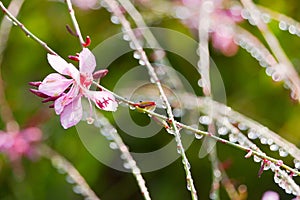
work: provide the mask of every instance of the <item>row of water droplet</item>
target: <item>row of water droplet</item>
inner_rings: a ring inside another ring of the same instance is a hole
[[[238,123],[232,120],[227,119],[233,124],[237,124],[236,126],[239,130],[245,134],[247,138],[244,138],[241,134],[237,133],[226,126],[222,123],[216,123],[217,129],[217,133],[221,136],[228,136],[228,140],[233,143],[238,143],[248,148],[256,149],[256,146],[251,146],[252,144],[246,140],[248,138],[251,140],[258,140],[261,144],[266,145],[268,145],[270,150],[275,152],[276,151],[277,151],[280,157],[287,157],[289,154],[289,149],[283,146],[278,146],[280,145],[276,144],[272,138],[265,136],[264,132],[265,133],[266,133],[270,130],[266,127],[262,127],[258,130],[249,128],[249,127],[242,123]],[[209,116],[205,115],[204,115],[199,118],[199,120],[200,124],[204,125],[208,125],[212,123],[213,120]],[[296,169],[300,169],[300,161],[296,159],[294,159],[294,166]],[[254,156],[254,161],[257,162],[261,162],[261,161],[260,157]],[[196,139],[200,139],[204,136],[196,134],[195,135]]]
[[[83,196],[85,200],[90,200],[95,199],[89,195],[90,191],[90,189],[84,186],[83,183],[77,182],[74,179],[71,174],[68,174],[69,168],[69,167],[65,162],[64,160],[57,156],[54,156],[51,160],[53,167],[55,167],[61,175],[62,174],[67,174],[66,177],[66,181],[70,184],[74,184],[72,188],[73,192],[77,194],[79,194]]]

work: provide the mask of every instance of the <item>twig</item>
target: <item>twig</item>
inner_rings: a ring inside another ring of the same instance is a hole
[[[37,37],[32,33],[18,20],[13,16],[13,14],[8,11],[3,4],[1,0],[0,2],[0,6],[2,10],[3,13],[14,23],[21,28],[21,29],[25,34],[26,36],[31,38],[38,43],[47,50],[50,54],[57,55],[48,45]]]
[[[71,20],[75,29],[76,35],[78,38],[81,46],[84,47],[85,41],[84,41],[80,30],[79,25],[76,19],[74,10],[72,5],[71,0],[65,0],[66,3],[68,7],[70,16],[71,18]]]
[[[4,84],[4,82],[2,76],[1,67],[3,59],[3,53],[7,45],[8,38],[12,27],[13,26],[12,22],[9,21],[4,18],[3,19],[0,26],[0,109],[1,113],[0,111],[1,118],[6,125],[6,130],[9,132],[17,132],[19,128],[17,123],[14,118],[13,113],[6,99]],[[18,15],[19,12],[23,4],[24,0],[12,0],[8,8],[14,15]]]
[[[277,159],[271,157],[266,155],[266,154],[256,150],[231,142],[230,141],[211,134],[208,132],[197,129],[179,122],[175,121],[174,121],[178,128],[179,127],[185,129],[200,135],[207,136],[221,143],[230,145],[231,146],[246,152],[247,154],[250,150],[252,151],[252,155],[255,155],[262,159],[265,159],[270,161],[276,164],[282,162],[281,160]],[[150,110],[141,108],[137,106],[136,109],[137,111],[142,112],[149,115],[165,121],[169,121],[169,118],[163,115],[154,112]],[[95,85],[103,90],[108,92],[115,96],[118,100],[123,102],[131,106],[135,106],[135,103],[120,96],[100,85],[95,82],[93,82]],[[281,167],[291,172],[296,175],[300,176],[300,172],[284,164],[280,165]],[[225,112],[228,111],[228,106],[227,109],[223,109]],[[203,103],[204,107],[208,105]],[[219,110],[222,109],[222,107],[217,109]],[[218,102],[214,102],[215,105]],[[281,138],[284,142],[285,140]],[[276,137],[280,138],[279,136]]]
[[[280,45],[279,42],[272,32],[269,29],[267,25],[263,22],[262,21],[257,13],[258,12],[259,14],[259,10],[256,7],[252,0],[241,0],[241,1],[243,5],[249,12],[256,25],[262,34],[278,61],[283,64],[283,67],[285,67],[287,75],[290,79],[294,87],[295,88],[291,88],[292,92],[292,98],[297,99],[300,103],[300,80],[296,71],[283,50]]]
[[[92,200],[100,200],[100,198],[96,196],[96,195],[86,182],[85,180],[74,166],[66,159],[48,146],[46,145],[41,145],[39,148],[40,155],[50,160],[55,168],[65,173],[67,173],[71,180],[70,181],[75,183],[76,184],[74,187],[75,192],[80,194]]]
[[[137,182],[143,196],[145,200],[151,200],[151,199],[150,195],[146,186],[146,183],[136,162],[129,152],[128,148],[124,143],[122,139],[115,128],[109,122],[105,117],[98,112],[98,113],[94,114],[96,115],[97,125],[99,124],[100,131],[105,133],[105,135],[108,135],[110,139],[112,139],[118,147],[122,155],[122,157],[125,161],[125,162],[131,170],[131,171],[135,178]]]
[[[199,55],[198,70],[201,76],[202,85],[202,89],[205,96],[212,99],[212,93],[210,77],[210,66],[209,41],[210,17],[211,10],[215,9],[214,8],[213,1],[209,0],[201,1],[199,15],[198,34],[199,42],[198,51]],[[217,155],[216,145],[212,144],[209,138],[207,141],[210,147],[209,155],[211,163],[212,171],[212,184],[211,189],[210,198],[216,200],[220,199],[219,191],[220,187],[220,182],[222,179],[221,173],[218,177],[215,172],[222,172],[219,168],[219,161]],[[208,126],[208,132],[211,134],[215,134],[215,126],[212,121]],[[213,106],[210,106],[210,110],[209,114],[210,118],[213,113]],[[203,152],[201,147],[199,155],[202,157]]]
[[[180,149],[180,153],[182,157],[182,163],[183,163],[186,175],[187,185],[191,192],[192,199],[196,200],[197,199],[198,199],[196,190],[193,181],[191,173],[190,168],[189,162],[185,154],[185,151],[181,141],[180,134],[175,122],[171,107],[169,103],[165,93],[159,80],[155,72],[153,67],[149,61],[146,54],[141,46],[138,41],[129,23],[124,16],[121,11],[117,3],[117,2],[109,0],[105,0],[106,4],[109,6],[112,11],[119,19],[126,33],[130,38],[134,45],[137,51],[140,53],[141,59],[145,64],[148,70],[148,72],[151,78],[158,88],[163,101],[166,106],[169,119],[175,134],[175,141],[176,139],[178,149]]]

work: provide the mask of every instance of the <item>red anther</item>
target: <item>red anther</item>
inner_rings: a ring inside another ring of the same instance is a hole
[[[29,82],[29,85],[36,87],[37,87],[43,82],[39,81],[36,81],[38,82]]]
[[[49,96],[37,90],[33,89],[29,89],[29,91],[38,96],[44,98],[48,98]]]
[[[85,42],[85,43],[81,44],[85,47],[87,47],[91,44],[91,40],[89,36],[87,36]]]
[[[74,61],[78,61],[77,62],[79,61],[79,57],[77,55],[75,56],[70,55],[69,57],[68,55],[68,58]]]

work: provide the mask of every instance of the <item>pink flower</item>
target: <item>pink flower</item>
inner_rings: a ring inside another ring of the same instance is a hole
[[[30,127],[18,132],[6,132],[0,131],[0,152],[1,152],[7,155],[12,162],[20,160],[22,156],[25,156],[29,158],[33,158],[37,156],[37,154],[36,150],[34,147],[35,143],[36,144],[41,140],[42,136],[42,132],[38,128],[34,127]]]
[[[279,194],[273,191],[266,191],[263,195],[262,199],[260,200],[279,200],[280,198],[279,199]]]
[[[102,70],[98,71],[93,74],[96,66],[96,61],[94,56],[89,49],[85,48],[75,57],[73,56],[69,57],[79,61],[79,70],[73,65],[67,62],[59,56],[48,54],[47,58],[49,63],[54,70],[58,72],[50,74],[41,82],[35,82],[30,85],[38,86],[38,90],[31,89],[31,92],[46,99],[42,102],[54,101],[53,106],[57,115],[60,115],[61,124],[66,129],[77,124],[81,120],[83,112],[82,108],[81,99],[83,97],[87,98],[91,105],[92,100],[98,108],[108,111],[115,111],[118,105],[113,95],[108,92],[102,91],[91,91],[89,89],[93,82],[93,79],[99,79],[103,77],[107,74],[108,70]],[[71,77],[67,79],[65,76]]]
[[[214,8],[210,15],[210,35],[212,42],[214,48],[222,53],[227,56],[232,56],[236,54],[238,50],[238,46],[234,41],[234,36],[235,32],[234,28],[236,23],[240,22],[244,19],[241,16],[242,7],[235,5],[229,8],[224,8],[223,4],[223,0],[215,0],[214,3]],[[176,10],[176,16],[181,19],[184,23],[192,29],[197,31],[199,24],[199,7],[201,4],[201,0],[180,0],[182,6],[178,6]]]

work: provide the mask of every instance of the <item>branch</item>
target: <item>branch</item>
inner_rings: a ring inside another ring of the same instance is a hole
[[[187,184],[187,188],[190,189],[192,198],[194,200],[198,199],[196,190],[193,182],[192,175],[191,175],[189,162],[185,154],[185,151],[181,141],[180,134],[175,122],[171,107],[169,103],[165,93],[159,80],[156,73],[155,72],[153,67],[149,61],[146,54],[143,49],[141,45],[139,43],[129,23],[124,16],[117,3],[117,2],[109,0],[105,0],[106,3],[115,16],[117,16],[124,29],[124,32],[128,35],[137,51],[138,51],[140,55],[144,65],[147,67],[149,75],[158,88],[163,101],[166,106],[167,110],[168,117],[172,127],[177,144],[177,146],[180,151],[181,157],[182,157],[182,161],[186,175]]]

